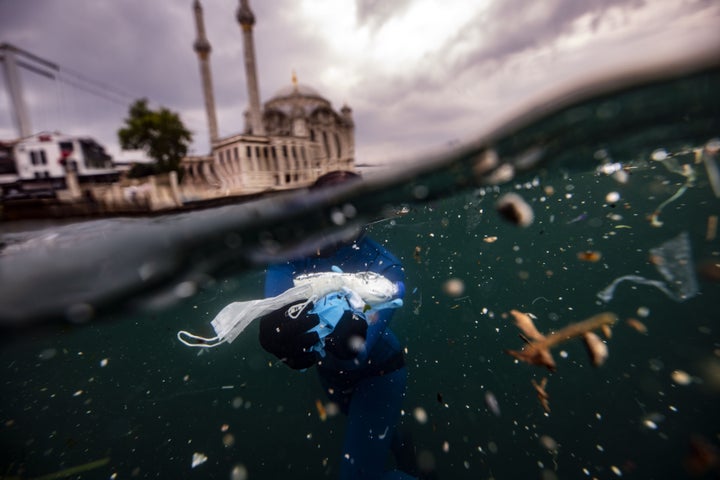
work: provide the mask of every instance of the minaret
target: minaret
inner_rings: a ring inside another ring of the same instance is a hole
[[[198,56],[208,123],[211,149],[213,144],[218,138],[218,132],[213,90],[210,63],[210,59],[211,47],[206,36],[203,18],[203,11],[201,6],[199,0],[194,0],[194,10],[197,34],[197,38],[193,45],[194,49]]]
[[[254,135],[264,135],[260,105],[260,100],[257,76],[254,45],[252,31],[255,20],[254,15],[250,8],[247,0],[240,0],[240,5],[237,11],[237,19],[241,27],[243,38],[244,56],[249,102],[250,133]]]

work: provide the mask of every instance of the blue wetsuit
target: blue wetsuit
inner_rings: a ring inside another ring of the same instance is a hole
[[[372,480],[398,480],[415,478],[398,470],[385,472],[385,465],[399,417],[407,379],[407,373],[399,341],[388,326],[393,313],[392,309],[380,310],[368,327],[365,349],[356,359],[342,360],[329,353],[318,361],[317,367],[321,382],[329,398],[339,405],[348,418],[343,448],[340,479],[345,480],[367,479]],[[276,296],[293,286],[293,277],[305,273],[331,271],[331,266],[337,266],[344,272],[374,271],[394,282],[404,281],[404,271],[398,259],[376,242],[366,237],[362,237],[351,245],[342,246],[328,256],[315,256],[268,267],[265,288],[266,296]]]

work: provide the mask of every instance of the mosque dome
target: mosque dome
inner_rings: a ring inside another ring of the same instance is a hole
[[[318,91],[315,89],[306,85],[297,83],[292,84],[287,86],[280,89],[276,93],[272,98],[276,98],[287,97],[296,95],[307,96],[311,96],[318,97],[322,98]]]
[[[265,110],[276,110],[282,112],[288,116],[300,110],[307,116],[319,108],[331,108],[330,102],[320,95],[318,91],[309,86],[293,82],[292,84],[282,88],[275,93],[265,104]]]

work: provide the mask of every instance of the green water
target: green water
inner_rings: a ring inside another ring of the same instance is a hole
[[[621,109],[623,129],[608,129],[604,119],[573,125],[567,116],[563,130],[551,116],[494,144],[502,158],[527,150],[528,144],[543,145],[546,157],[497,188],[468,178],[465,156],[417,176],[352,198],[360,213],[367,204],[408,205],[408,212],[372,224],[367,232],[403,260],[407,278],[405,306],[396,313],[391,326],[407,349],[409,380],[401,425],[412,434],[419,455],[441,479],[580,478],[690,478],[685,465],[693,437],[717,447],[720,443],[720,348],[717,281],[697,274],[696,264],[719,261],[719,240],[706,238],[708,216],[720,214],[705,168],[692,152],[718,136],[717,72],[699,83],[652,91],[651,100],[678,114],[652,112],[644,117],[628,118],[635,108]],[[340,415],[321,420],[315,400],[325,401],[314,371],[299,373],[280,365],[259,346],[255,324],[233,343],[201,354],[180,344],[174,335],[179,328],[210,334],[209,322],[227,302],[262,297],[263,266],[246,261],[251,241],[242,253],[232,253],[224,230],[226,250],[210,253],[220,242],[209,234],[210,219],[224,218],[236,210],[224,208],[190,217],[202,233],[179,229],[195,245],[194,274],[209,264],[195,294],[187,298],[153,297],[155,308],[122,309],[139,290],[156,288],[155,284],[124,289],[104,306],[88,286],[85,298],[97,300],[97,321],[9,330],[0,350],[0,472],[10,478],[32,478],[102,459],[108,460],[73,478],[230,478],[234,468],[251,479],[337,477],[344,420]],[[592,367],[581,340],[566,342],[553,351],[559,369],[554,373],[512,360],[503,350],[520,348],[523,342],[507,313],[512,309],[534,313],[539,331],[548,332],[606,310],[620,317],[608,342],[609,358],[600,368]],[[680,303],[653,286],[622,282],[609,303],[600,302],[596,294],[620,276],[631,274],[664,281],[648,252],[685,231],[689,234],[693,260],[686,266],[698,279],[699,293]],[[500,194],[518,192],[532,207],[536,220],[526,229],[504,222],[493,207]],[[652,226],[647,217],[684,185],[687,179],[651,157],[663,148],[678,165],[693,169],[697,177],[684,194],[661,211],[662,226]],[[184,218],[95,223],[94,239],[126,227],[133,233],[182,225]],[[55,273],[69,283],[85,285],[120,272],[124,253],[114,247],[90,255],[116,257],[96,280]],[[530,382],[547,376],[551,413],[543,412]],[[625,182],[597,170],[597,165],[618,162],[629,172]],[[451,278],[461,279],[465,291],[450,297],[442,287]],[[496,397],[501,415],[493,414],[484,401],[489,391]],[[648,327],[645,335],[624,322],[637,317]],[[598,262],[580,261],[578,252],[599,251]],[[193,453],[203,453],[208,461],[192,469]],[[160,254],[150,248],[127,255],[131,258]],[[677,369],[691,376],[687,385],[672,376]],[[552,452],[539,440],[546,435],[558,444]],[[618,96],[615,104],[627,107],[636,99]],[[274,235],[293,228],[264,225]],[[427,422],[418,421],[417,408],[427,413]],[[240,230],[243,239],[252,238],[252,229]],[[44,275],[25,276],[42,284]],[[619,200],[606,201],[610,192],[619,194]],[[63,298],[37,298],[39,304]],[[217,258],[228,259],[220,269]]]

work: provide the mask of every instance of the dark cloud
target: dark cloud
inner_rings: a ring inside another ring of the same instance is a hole
[[[376,30],[392,17],[404,12],[411,3],[411,0],[396,0],[392,1],[382,0],[356,0],[356,19],[359,26],[367,26],[372,30]]]

